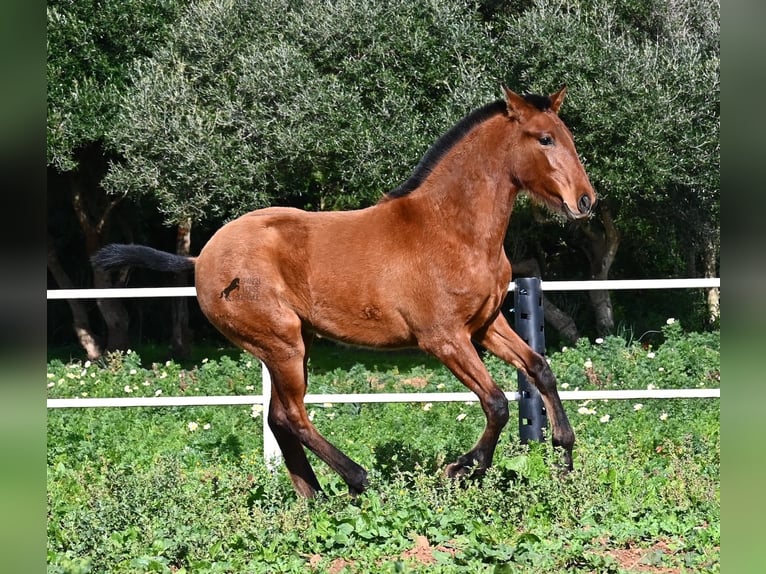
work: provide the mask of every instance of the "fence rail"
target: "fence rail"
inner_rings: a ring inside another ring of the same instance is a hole
[[[264,404],[265,400],[264,395],[241,395],[221,396],[210,396],[92,398],[48,399],[47,408],[99,407],[103,408],[196,406],[215,406]],[[318,404],[432,402],[478,402],[477,396],[471,392],[407,393],[314,394],[308,394],[303,401],[308,404]],[[697,389],[606,390],[558,391],[562,400],[660,399],[720,398],[720,388],[701,388]],[[508,401],[519,401],[519,392],[505,392]]]
[[[720,278],[691,278],[685,279],[614,280],[558,281],[541,281],[541,288],[546,291],[607,290],[699,288],[720,288]],[[196,296],[196,288],[189,287],[135,288],[80,289],[63,289],[47,290],[47,300],[76,299],[136,298]],[[508,286],[508,291],[515,290],[515,285],[512,281]]]
[[[268,370],[262,364],[262,395],[216,396],[150,397],[47,399],[47,408],[144,407],[238,405],[262,404],[266,412],[270,401],[271,382]],[[695,278],[691,279],[619,280],[585,281],[540,281],[542,291],[604,290],[702,288],[720,288],[720,278]],[[440,393],[378,393],[356,394],[307,394],[303,401],[308,404],[341,403],[445,402],[475,402],[479,399],[473,392],[444,392]],[[680,389],[559,391],[562,400],[663,399],[720,398],[720,388],[709,389]],[[47,290],[47,300],[170,297],[196,296],[195,287],[165,287],[161,288],[62,289]],[[263,415],[264,458],[272,463],[279,457],[280,451],[267,422],[267,417]],[[516,402],[520,396],[515,392],[507,392],[505,397]],[[515,285],[511,281],[508,290],[513,292]]]

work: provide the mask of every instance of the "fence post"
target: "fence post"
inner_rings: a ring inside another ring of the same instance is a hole
[[[545,351],[544,326],[544,313],[542,301],[542,292],[540,279],[536,277],[515,278],[514,303],[515,329],[518,335],[535,351],[544,355]],[[519,436],[521,444],[526,444],[530,441],[543,441],[548,424],[546,412],[538,390],[527,378],[522,372],[518,371],[519,409]]]
[[[263,432],[263,442],[264,458],[267,468],[274,470],[279,464],[281,457],[281,451],[268,423],[268,415],[271,398],[271,378],[269,370],[263,362],[261,362],[262,376],[262,386],[263,408],[262,416]]]

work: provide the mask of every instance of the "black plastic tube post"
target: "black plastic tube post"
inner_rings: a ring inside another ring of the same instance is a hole
[[[535,351],[544,356],[545,350],[544,327],[544,315],[540,279],[536,277],[515,278],[514,303],[515,329],[518,335]],[[522,444],[526,444],[530,441],[544,441],[544,433],[548,425],[547,415],[539,392],[523,373],[518,370],[519,410],[519,436]]]

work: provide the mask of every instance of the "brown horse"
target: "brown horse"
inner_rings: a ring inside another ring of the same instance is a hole
[[[94,264],[106,268],[132,264],[166,271],[194,268],[198,302],[206,316],[227,338],[263,361],[270,371],[273,387],[268,419],[297,492],[309,498],[322,489],[304,451],[305,446],[342,476],[352,493],[360,493],[368,486],[367,472],[320,435],[307,416],[303,398],[307,390],[307,356],[314,334],[357,345],[380,348],[417,347],[435,356],[478,397],[488,422],[475,447],[445,468],[449,478],[483,472],[491,465],[498,438],[509,417],[507,398],[485,368],[472,343],[477,343],[525,373],[540,391],[552,427],[552,444],[564,448],[566,466],[571,469],[574,434],[557,393],[556,380],[543,356],[533,351],[510,327],[500,311],[512,273],[503,245],[515,197],[523,191],[570,219],[588,218],[596,198],[568,130],[558,115],[566,87],[549,97],[536,95],[519,96],[503,86],[506,97],[470,113],[443,136],[425,155],[410,178],[372,207],[353,211],[312,213],[290,208],[269,208],[251,212],[221,227],[196,257],[181,257],[138,245],[109,245],[94,256]]]

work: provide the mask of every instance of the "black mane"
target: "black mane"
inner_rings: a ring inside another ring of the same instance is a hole
[[[463,118],[435,142],[422,158],[409,178],[395,189],[385,194],[385,199],[392,199],[408,195],[422,184],[434,168],[453,146],[459,142],[473,127],[500,113],[507,113],[507,104],[505,100],[497,100],[476,109]],[[526,101],[542,111],[550,108],[551,102],[548,97],[534,94],[527,94],[523,96]]]

